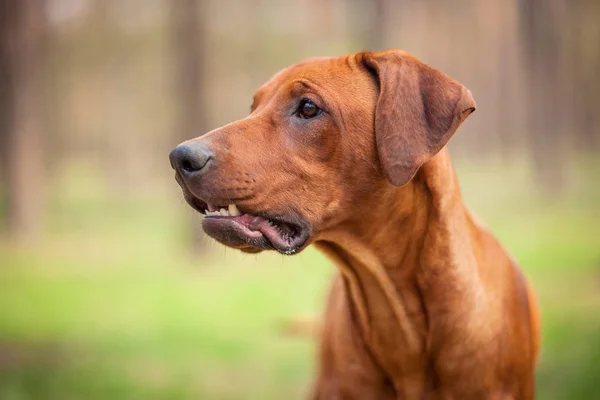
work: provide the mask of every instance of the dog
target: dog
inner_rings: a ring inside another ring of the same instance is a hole
[[[312,244],[333,260],[339,271],[333,279],[320,337],[318,374],[312,392],[312,399],[534,399],[534,374],[539,344],[539,318],[534,292],[513,260],[487,229],[474,219],[463,203],[457,178],[445,145],[459,126],[477,107],[469,89],[401,49],[382,52],[361,52],[333,58],[311,59],[281,70],[255,93],[249,116],[178,145],[170,154],[170,161],[187,203],[203,215],[203,231],[224,245],[250,253],[271,249],[286,255],[295,254]]]

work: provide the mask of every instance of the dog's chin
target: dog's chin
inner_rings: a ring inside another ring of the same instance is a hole
[[[254,213],[229,206],[215,207],[187,192],[184,197],[193,209],[204,215],[202,225],[203,229],[208,235],[226,246],[238,249],[247,253],[257,253],[264,250],[274,250],[286,255],[296,254],[307,246],[311,233],[310,224],[300,217],[295,215],[274,216],[267,213]]]

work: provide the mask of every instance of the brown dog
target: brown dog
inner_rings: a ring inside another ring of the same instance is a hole
[[[272,248],[284,254],[294,254],[313,243],[335,261],[340,272],[333,282],[323,328],[319,372],[313,399],[530,399],[534,397],[534,370],[537,356],[539,327],[534,296],[518,267],[492,235],[475,221],[463,204],[455,173],[444,145],[476,105],[469,91],[462,85],[403,51],[394,50],[380,53],[360,53],[334,58],[308,60],[281,71],[255,93],[250,116],[180,145],[169,156],[188,203],[204,215],[203,228],[213,239],[250,253]]]

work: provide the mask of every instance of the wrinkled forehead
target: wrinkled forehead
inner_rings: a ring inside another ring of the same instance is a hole
[[[353,81],[359,71],[359,68],[353,55],[348,55],[340,57],[313,58],[288,67],[278,72],[267,82],[254,93],[254,101],[257,102],[266,97],[271,97],[284,87],[291,86],[296,82],[305,80],[317,87],[334,91],[338,91],[344,88]]]

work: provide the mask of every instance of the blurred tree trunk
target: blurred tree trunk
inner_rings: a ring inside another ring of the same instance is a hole
[[[578,149],[586,151],[597,150],[600,145],[600,116],[598,112],[598,104],[600,104],[600,79],[598,79],[598,71],[600,71],[600,26],[597,22],[600,11],[600,2],[596,0],[581,0],[568,7],[570,25],[573,32],[571,44],[574,48],[574,55],[571,61],[574,84],[574,90],[576,94],[573,99],[574,125]]]
[[[204,39],[202,23],[202,13],[204,9],[203,3],[195,0],[172,0],[172,31],[175,67],[176,93],[179,102],[177,124],[176,128],[178,133],[175,139],[176,143],[196,137],[205,133],[207,129],[207,117],[203,86],[203,75]],[[200,253],[205,249],[207,240],[201,228],[200,218],[198,214],[192,220],[192,232],[193,248],[195,252]]]
[[[565,149],[560,140],[566,130],[563,124],[566,119],[564,112],[564,86],[569,77],[562,68],[561,60],[566,57],[564,41],[560,39],[564,25],[560,22],[565,0],[520,0],[520,12],[521,30],[529,93],[529,146],[534,164],[535,178],[543,190],[560,191],[564,185]]]
[[[6,228],[9,235],[12,239],[19,241],[32,239],[40,233],[43,225],[45,201],[44,190],[45,178],[44,157],[44,143],[40,120],[40,75],[43,63],[43,42],[46,25],[43,5],[37,0],[0,0],[0,134],[2,142],[2,168],[5,186]]]
[[[478,42],[478,47],[486,50],[486,55],[479,60],[479,67],[483,76],[494,77],[485,81],[485,101],[491,106],[486,108],[485,104],[477,110],[481,121],[485,123],[480,129],[485,131],[485,135],[475,135],[472,140],[474,144],[473,149],[478,154],[488,154],[492,152],[497,152],[505,157],[510,156],[515,127],[514,121],[515,113],[511,111],[515,100],[510,97],[512,86],[506,83],[516,79],[517,71],[516,57],[514,33],[516,27],[511,25],[511,13],[515,5],[511,0],[500,2],[493,0],[480,0],[475,3],[475,8],[478,33],[475,38]],[[454,20],[461,20],[455,16]],[[495,18],[489,18],[492,14]]]
[[[385,50],[387,43],[388,28],[387,23],[388,14],[391,10],[389,0],[373,0],[365,2],[365,6],[371,8],[372,18],[371,17],[372,25],[368,27],[368,30],[365,36],[365,41],[366,49],[370,51],[378,51]]]

